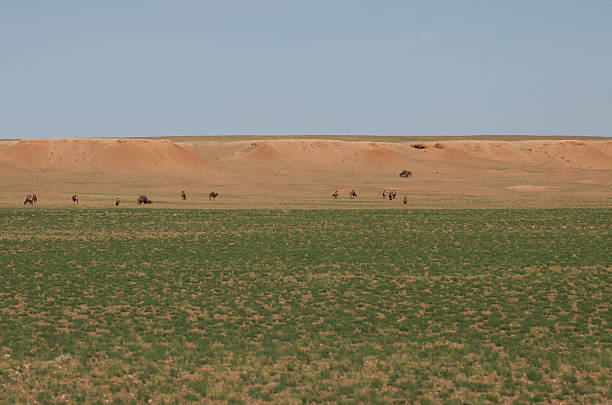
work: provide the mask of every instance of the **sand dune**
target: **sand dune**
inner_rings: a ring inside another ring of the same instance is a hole
[[[161,175],[174,174],[187,175],[204,174],[208,172],[218,170],[217,166],[201,158],[169,140],[117,139],[58,139],[46,140],[24,140],[0,150],[0,160],[7,165],[24,169],[43,169],[47,171],[60,170],[76,171],[83,173],[95,173],[147,175]]]
[[[412,205],[426,207],[465,206],[572,206],[581,205],[612,206],[612,141],[606,138],[593,140],[545,139],[509,140],[443,139],[440,148],[434,147],[435,141],[392,141],[388,138],[381,142],[355,137],[350,140],[331,139],[251,138],[216,138],[210,142],[207,138],[169,139],[67,139],[10,141],[0,142],[0,173],[4,194],[0,194],[0,204],[9,205],[21,200],[24,192],[43,190],[63,205],[65,191],[89,193],[92,202],[119,193],[149,192],[157,200],[172,204],[181,189],[186,189],[193,200],[206,201],[207,192],[214,190],[222,193],[218,203],[230,207],[316,206],[329,204],[329,194],[340,189],[342,199],[332,204],[348,204],[345,194],[352,189],[358,190],[359,198],[349,204],[376,207],[389,203],[380,198],[382,189],[393,189],[410,197]],[[402,169],[410,169],[415,175],[409,179],[398,178]],[[413,148],[414,143],[424,143],[425,149]]]

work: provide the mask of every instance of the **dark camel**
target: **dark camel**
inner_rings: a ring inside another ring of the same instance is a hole
[[[145,195],[140,195],[137,200],[138,205],[145,204],[151,204],[154,202],[150,200],[149,200],[147,196]]]
[[[219,194],[213,191],[209,193],[209,200],[213,199],[212,200],[216,199],[216,198]]]
[[[182,200],[186,200],[186,194],[184,190],[182,191],[181,192],[181,196]]]
[[[33,194],[32,198],[32,202],[35,203],[37,202],[37,195],[35,194]]]
[[[401,177],[412,177],[413,173],[409,170],[404,169],[399,175]]]
[[[357,192],[356,194],[355,190],[351,190],[350,195],[349,193],[349,198],[352,199],[357,197]]]
[[[79,200],[78,201],[78,197],[76,194],[72,196],[72,199],[73,203],[78,204]]]
[[[407,196],[404,196],[403,200],[403,204],[406,205],[407,205],[408,201]]]
[[[120,198],[116,198],[115,205],[118,206],[119,206],[120,202]]]
[[[337,199],[339,195],[339,194],[337,190],[332,194],[332,197],[333,199]]]
[[[28,204],[33,205],[33,199],[32,195],[28,194],[26,197],[25,202],[24,200],[24,205]]]

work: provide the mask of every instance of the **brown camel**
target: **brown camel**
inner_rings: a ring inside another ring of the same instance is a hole
[[[403,204],[406,205],[407,205],[408,201],[407,196],[404,196],[403,200]]]
[[[32,195],[28,194],[26,197],[25,202],[24,200],[24,205],[28,204],[33,205],[33,200]]]
[[[386,190],[383,190],[382,195],[383,200],[385,197],[386,199],[387,193],[386,195]]]
[[[181,196],[182,200],[186,200],[186,194],[184,190],[182,191],[181,192]]]
[[[356,194],[355,190],[351,190],[350,195],[349,193],[349,198],[352,199],[357,197],[357,192]]]
[[[391,200],[395,199],[397,194],[396,191],[389,191],[388,196],[389,200]]]
[[[72,199],[73,203],[78,204],[79,200],[78,201],[78,197],[76,194],[72,196]]]
[[[216,199],[216,198],[219,194],[213,191],[209,193],[209,200],[213,199],[212,200]]]
[[[32,203],[37,203],[37,195],[35,194],[33,194],[32,199]]]
[[[115,203],[116,206],[119,206],[120,202],[120,198],[116,198]]]
[[[150,200],[149,200],[147,196],[145,195],[140,195],[137,200],[138,205],[145,204],[151,204],[154,202]]]
[[[404,169],[399,175],[401,177],[412,177],[413,173],[409,170]]]
[[[333,199],[337,199],[339,195],[339,194],[337,190],[332,194],[332,197]]]

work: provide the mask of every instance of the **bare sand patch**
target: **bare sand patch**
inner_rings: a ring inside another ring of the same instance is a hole
[[[516,191],[530,192],[541,191],[545,191],[559,189],[559,187],[548,186],[534,185],[526,184],[528,185],[521,185],[511,186],[507,187],[508,189]]]

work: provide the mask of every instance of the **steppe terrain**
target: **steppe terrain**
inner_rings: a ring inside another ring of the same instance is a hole
[[[262,137],[228,136],[224,137],[179,137],[163,139],[44,139],[0,141],[0,206],[14,206],[22,204],[26,194],[37,192],[41,206],[63,206],[71,204],[71,194],[79,194],[81,206],[102,207],[113,205],[115,197],[121,197],[123,205],[134,206],[138,194],[146,194],[155,202],[154,206],[195,208],[204,207],[233,208],[402,208],[401,198],[408,196],[408,207],[427,208],[491,208],[608,207],[612,206],[612,138],[551,138],[514,136],[448,137],[435,138],[322,136],[300,137]],[[382,189],[396,189],[399,198],[392,202],[381,198]],[[414,177],[407,179],[397,176],[402,169],[412,170]],[[208,193],[213,190],[221,194],[215,202],[208,201]],[[348,193],[353,188],[359,193],[357,200],[348,200]],[[186,202],[178,201],[181,189],[189,195]],[[329,196],[337,189],[341,199],[333,201]],[[414,149],[414,144],[423,144],[425,149]]]
[[[332,404],[496,404],[610,404],[612,375],[610,342],[612,209],[574,209],[326,210],[231,210],[142,208],[52,208],[0,207],[0,404]]]

